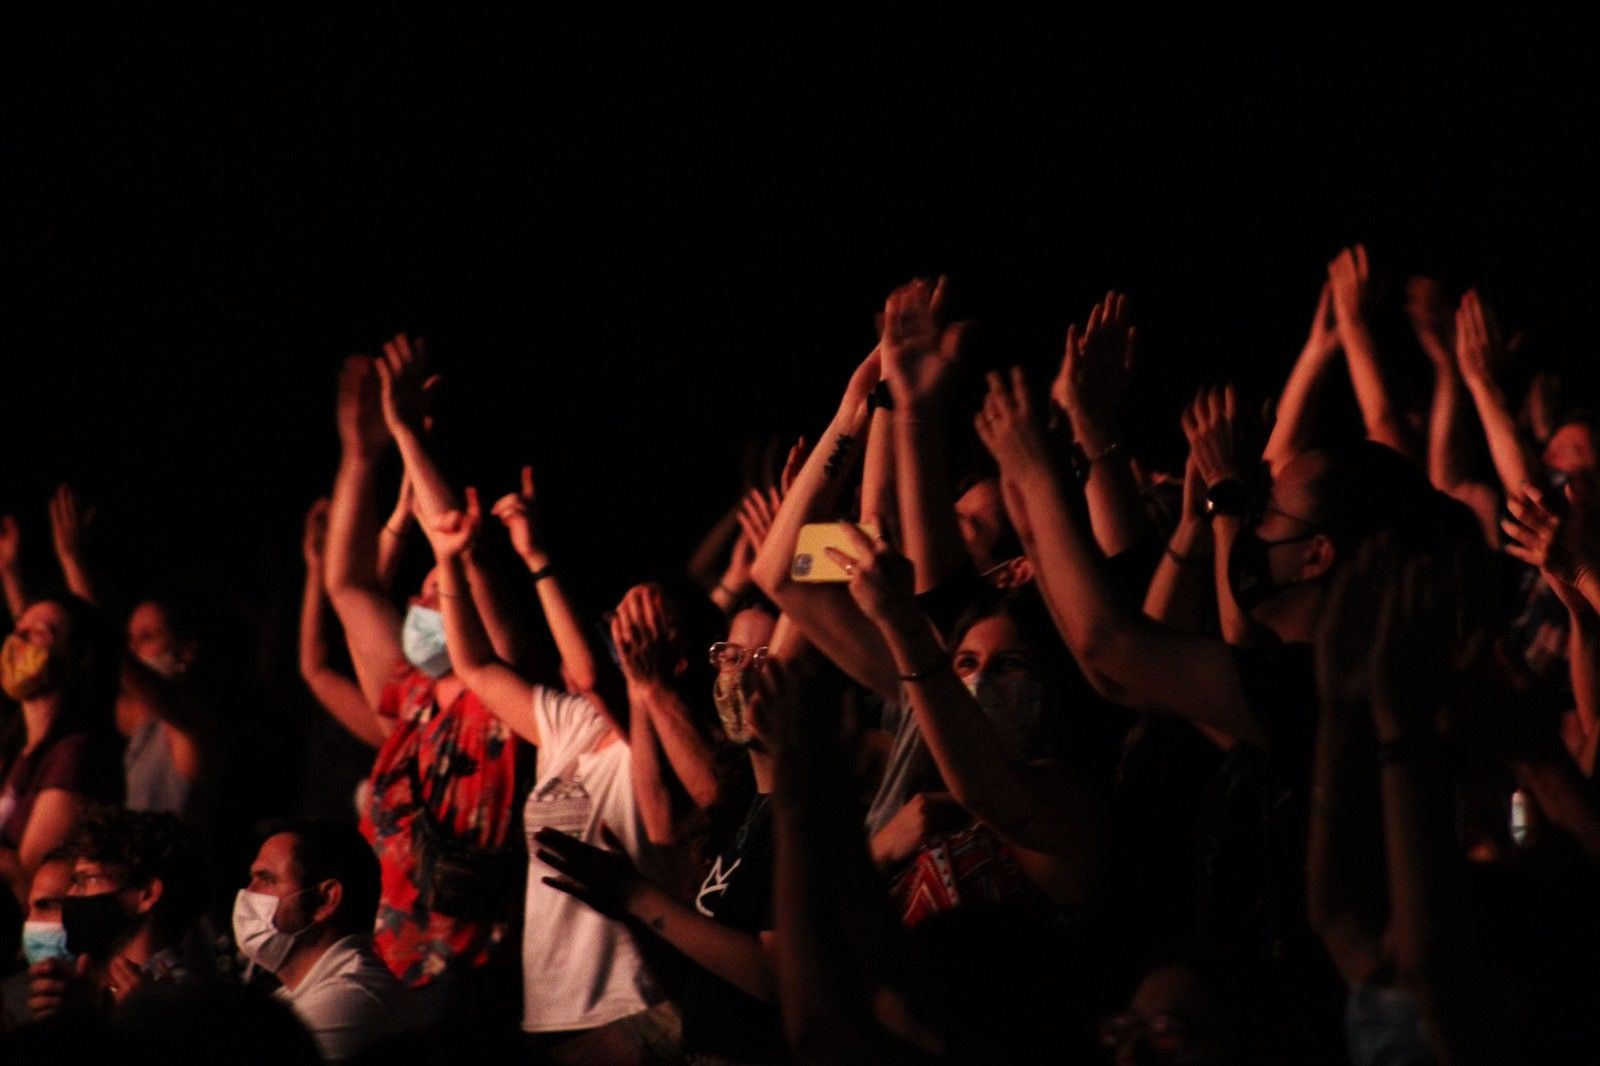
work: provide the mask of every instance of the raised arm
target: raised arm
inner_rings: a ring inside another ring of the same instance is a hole
[[[893,402],[894,464],[902,534],[916,570],[918,591],[929,591],[964,561],[965,553],[956,514],[947,463],[944,421],[948,391],[956,373],[966,323],[943,324],[944,278],[935,283],[919,279],[897,289],[886,300],[880,345],[882,374]]]
[[[377,554],[377,571],[379,583],[383,588],[392,590],[395,577],[403,557],[406,538],[415,520],[415,495],[408,475],[403,474],[396,504],[380,530]]]
[[[898,692],[898,680],[880,636],[842,588],[793,581],[790,570],[800,529],[807,523],[835,518],[832,513],[861,449],[860,437],[867,420],[866,398],[879,376],[879,353],[875,349],[856,370],[830,426],[798,472],[752,567],[752,576],[805,638],[856,681],[890,698]]]
[[[313,503],[306,516],[302,547],[306,570],[301,609],[299,639],[299,667],[302,678],[318,702],[357,739],[373,747],[379,747],[387,735],[382,720],[362,693],[359,684],[330,667],[326,601],[323,586],[323,556],[326,540],[329,498],[322,498]]]
[[[84,559],[83,542],[84,533],[93,516],[93,509],[83,507],[72,487],[64,482],[57,487],[49,502],[48,510],[52,534],[52,543],[68,589],[75,595],[89,603],[98,603],[96,588]]]
[[[1201,480],[1209,497],[1222,485],[1230,483],[1242,489],[1247,482],[1248,448],[1241,429],[1236,394],[1232,385],[1202,389],[1182,418],[1182,426]],[[1235,601],[1228,573],[1228,560],[1236,540],[1244,532],[1244,517],[1235,509],[1233,513],[1218,510],[1208,518],[1214,545],[1213,562],[1214,590],[1221,635],[1231,645],[1250,645],[1258,640],[1258,628]]]
[[[434,552],[438,568],[438,591],[451,667],[458,679],[482,701],[485,707],[521,738],[536,746],[540,743],[534,700],[536,686],[497,656],[482,623],[463,557],[470,551],[482,520],[476,489],[466,488],[466,509],[447,511],[431,520],[421,519],[421,526]]]
[[[1308,337],[1277,401],[1276,416],[1263,456],[1274,474],[1287,460],[1311,447],[1316,414],[1323,387],[1340,351],[1338,325],[1333,308],[1331,283],[1324,282]]]
[[[611,621],[611,638],[622,661],[622,677],[626,678],[630,723],[644,716],[663,753],[694,805],[704,810],[717,800],[717,776],[713,749],[694,725],[694,718],[673,682],[678,667],[695,648],[683,648],[658,585],[639,584],[626,592]]]
[[[1091,681],[1104,696],[1133,708],[1167,713],[1211,725],[1236,738],[1263,744],[1265,737],[1249,711],[1231,654],[1222,642],[1180,632],[1154,622],[1121,599],[1104,568],[1104,561],[1069,507],[1063,480],[1055,467],[1021,371],[1013,367],[1009,384],[998,374],[990,374],[990,392],[976,421],[980,437],[1000,465],[1002,477],[1015,484],[1038,552],[1036,562],[1061,635]]]
[[[1213,557],[1215,546],[1211,528],[1205,513],[1205,484],[1192,447],[1186,463],[1179,520],[1153,575],[1144,600],[1144,613],[1154,620],[1181,630],[1200,632],[1204,626],[1209,599],[1214,610]],[[1203,402],[1203,393],[1185,409],[1183,420],[1185,427],[1191,423],[1195,405]]]
[[[1368,438],[1414,458],[1420,458],[1418,449],[1397,407],[1367,319],[1370,291],[1368,258],[1364,246],[1358,244],[1339,253],[1328,265],[1329,279],[1338,333]]]
[[[371,357],[353,356],[345,360],[338,379],[337,416],[341,455],[329,511],[324,570],[324,586],[342,625],[361,692],[371,707],[378,708],[383,687],[403,657],[400,636],[402,620],[379,581],[376,546],[380,521],[377,508],[376,487],[379,460],[390,439],[381,411],[378,382]]]
[[[21,578],[20,563],[20,532],[15,516],[9,515],[0,515],[0,591],[3,595],[6,608],[13,621],[21,616],[27,605],[27,598]]]
[[[1482,302],[1475,290],[1468,290],[1463,296],[1456,317],[1456,359],[1463,380],[1475,406],[1489,446],[1491,458],[1505,494],[1511,497],[1533,482],[1533,462],[1518,431],[1510,406],[1494,375],[1493,367],[1503,347],[1495,315]]]
[[[1069,419],[1073,436],[1090,465],[1085,491],[1091,527],[1102,553],[1115,556],[1155,534],[1130,466],[1131,453],[1125,438],[1124,407],[1131,383],[1136,334],[1129,318],[1126,295],[1111,292],[1091,310],[1082,336],[1069,326],[1062,365],[1051,391],[1051,398]]]
[[[902,677],[917,677],[904,687],[918,725],[944,781],[959,804],[1014,846],[1049,856],[1052,887],[1073,904],[1085,904],[1102,861],[1097,826],[1087,825],[1097,805],[1084,782],[1061,767],[1014,762],[1006,753],[991,722],[953,669],[950,655],[912,595],[912,565],[881,537],[875,543],[851,524],[841,524],[852,546],[850,553],[828,549],[853,575],[848,588],[866,615],[880,627]]]

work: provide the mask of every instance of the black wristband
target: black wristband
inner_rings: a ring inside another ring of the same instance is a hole
[[[879,408],[890,411],[894,410],[894,405],[890,391],[885,381],[880,380],[869,393],[867,399],[869,413]]]
[[[535,584],[547,577],[553,576],[555,571],[555,565],[552,563],[530,573],[533,583]]]

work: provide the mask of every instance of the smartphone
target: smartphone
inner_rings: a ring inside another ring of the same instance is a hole
[[[850,581],[850,577],[823,549],[830,546],[855,558],[861,551],[852,544],[838,522],[809,523],[802,527],[797,538],[796,550],[791,567],[791,578],[796,581],[817,583]],[[870,539],[877,538],[877,530],[869,525],[856,525]]]

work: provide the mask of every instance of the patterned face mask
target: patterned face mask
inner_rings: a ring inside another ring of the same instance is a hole
[[[748,697],[745,683],[745,675],[750,666],[719,673],[714,682],[713,699],[726,736],[733,744],[748,745],[754,738],[748,719]]]
[[[0,686],[8,696],[17,701],[27,700],[50,690],[57,682],[58,658],[51,649],[30,643],[17,634],[11,633],[0,647]]]

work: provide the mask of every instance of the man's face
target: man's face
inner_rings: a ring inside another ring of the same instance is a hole
[[[976,482],[956,500],[955,508],[958,525],[963,542],[975,566],[981,571],[987,570],[1005,560],[996,558],[997,547],[1009,528],[997,479],[989,478]]]
[[[277,897],[279,901],[272,923],[282,932],[294,933],[302,931],[313,923],[319,896],[314,887],[303,885],[303,873],[294,857],[294,834],[280,833],[266,839],[251,866],[248,888],[250,892]]]

